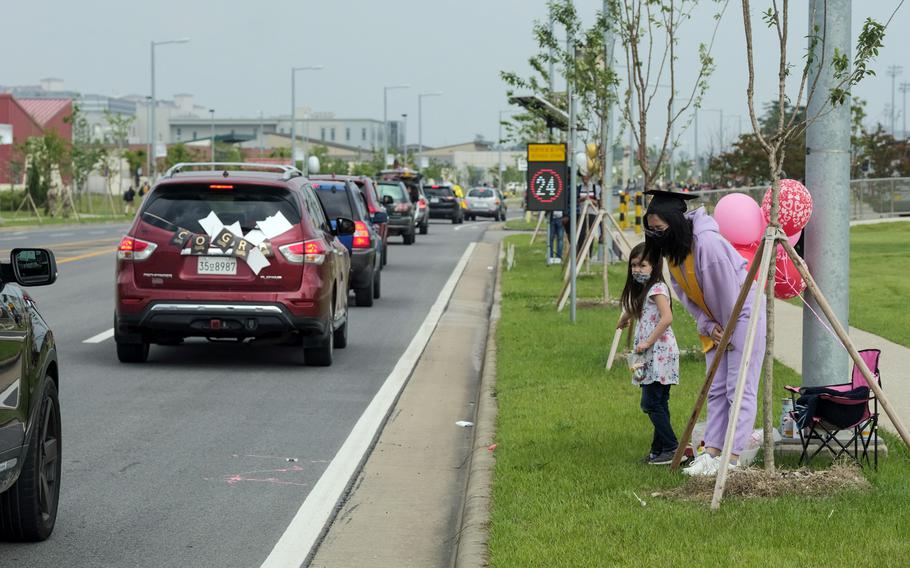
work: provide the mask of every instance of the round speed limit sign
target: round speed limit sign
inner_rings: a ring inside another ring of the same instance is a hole
[[[553,169],[545,168],[537,171],[532,176],[530,185],[533,199],[541,203],[551,203],[557,200],[563,192],[564,184],[562,177],[559,172]]]

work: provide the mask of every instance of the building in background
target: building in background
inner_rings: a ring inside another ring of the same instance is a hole
[[[45,132],[54,131],[61,137],[67,140],[72,140],[72,129],[70,124],[64,119],[72,114],[72,99],[40,98],[20,99],[8,93],[0,93],[0,184],[9,183],[11,171],[10,162],[14,157],[15,146],[23,143],[29,138],[42,136]],[[21,179],[11,180],[15,183],[20,183],[25,171],[19,171],[17,176]]]

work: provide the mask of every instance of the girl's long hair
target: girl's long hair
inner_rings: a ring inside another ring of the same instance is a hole
[[[640,243],[630,250],[627,272],[627,279],[621,297],[621,304],[625,312],[640,320],[643,307],[647,297],[647,293],[657,282],[664,282],[662,274],[662,258],[653,248],[649,248],[646,243]],[[646,260],[652,265],[651,277],[646,284],[640,284],[633,278],[631,265],[633,259]]]
[[[660,242],[647,236],[646,241],[651,249],[657,254],[653,255],[669,259],[674,265],[682,265],[692,250],[694,239],[692,221],[684,216],[682,212],[672,211],[658,214],[668,224],[667,234]]]

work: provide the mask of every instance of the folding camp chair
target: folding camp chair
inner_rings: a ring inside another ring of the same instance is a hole
[[[874,469],[877,469],[877,443],[878,409],[877,400],[865,380],[858,366],[854,365],[851,382],[813,388],[785,386],[794,401],[794,409],[790,414],[796,423],[802,446],[800,464],[807,464],[825,448],[836,459],[843,455],[848,455],[861,466],[863,461],[869,465],[869,445],[873,450]],[[870,349],[858,352],[880,385],[881,381],[878,366],[880,350]],[[809,455],[810,443],[816,440],[820,445]],[[849,438],[844,440],[836,436],[842,432],[848,433]]]

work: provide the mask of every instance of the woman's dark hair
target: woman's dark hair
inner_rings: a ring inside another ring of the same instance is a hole
[[[646,236],[646,243],[663,258],[667,258],[672,263],[676,265],[682,265],[692,249],[694,239],[693,234],[692,220],[686,218],[682,212],[674,211],[672,212],[662,212],[658,215],[669,225],[665,235],[659,239]],[[645,220],[645,227],[648,228],[646,215]]]
[[[640,243],[630,250],[626,283],[621,296],[621,304],[625,312],[636,318],[640,318],[644,304],[647,298],[647,293],[653,285],[659,282],[664,282],[662,274],[662,262],[661,258],[654,249],[649,247],[646,243]],[[632,277],[632,259],[646,260],[652,265],[651,277],[646,284],[640,284]]]

